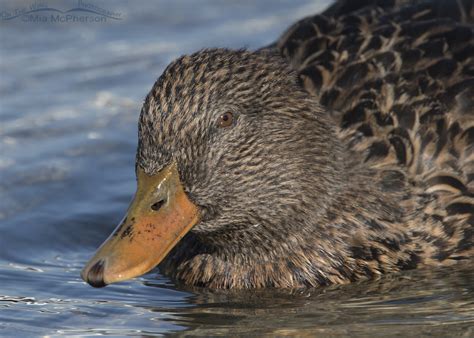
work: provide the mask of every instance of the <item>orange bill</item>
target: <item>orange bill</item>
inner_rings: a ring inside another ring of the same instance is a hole
[[[129,279],[144,274],[152,269],[163,260],[169,252],[179,241],[199,220],[199,209],[188,198],[182,187],[176,165],[172,164],[155,175],[150,176],[146,174],[139,168],[137,173],[138,187],[134,198],[123,221],[97,251],[94,256],[82,270],[81,275],[84,280],[94,287],[102,287],[108,284]]]

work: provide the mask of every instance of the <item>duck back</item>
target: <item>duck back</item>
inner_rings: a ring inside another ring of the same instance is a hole
[[[355,1],[338,1],[323,13],[306,18],[293,25],[277,42],[278,49],[298,73],[302,86],[325,106],[338,126],[340,136],[352,150],[358,152],[368,165],[375,168],[397,167],[402,170],[413,193],[421,216],[414,219],[413,232],[438,249],[428,254],[424,260],[438,262],[448,259],[454,261],[471,256],[474,243],[474,1],[376,1]]]

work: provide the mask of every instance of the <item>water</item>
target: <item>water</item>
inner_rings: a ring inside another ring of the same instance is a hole
[[[104,23],[53,23],[27,22],[17,19],[0,22],[0,335],[151,335],[173,333],[210,335],[271,333],[281,335],[304,334],[339,335],[434,335],[474,336],[474,273],[471,266],[429,271],[415,271],[370,282],[312,290],[286,291],[264,290],[249,292],[216,292],[177,285],[155,271],[137,279],[100,289],[89,288],[79,277],[81,267],[121,218],[135,189],[134,166],[138,112],[143,98],[167,63],[179,55],[205,47],[255,48],[271,43],[293,20],[322,10],[329,1],[249,1],[239,2],[206,0],[197,9],[183,1],[89,2],[121,14],[121,20],[111,19]],[[30,6],[32,1],[2,1],[0,12]],[[73,1],[49,1],[48,6],[66,10],[75,6]]]

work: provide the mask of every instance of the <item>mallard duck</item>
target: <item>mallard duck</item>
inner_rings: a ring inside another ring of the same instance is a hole
[[[137,191],[125,218],[82,271],[82,278],[93,286],[99,287],[146,273],[159,264],[160,271],[185,284],[213,288],[311,287],[356,281],[412,268],[454,264],[472,258],[474,251],[474,110],[474,7],[472,1],[360,1],[337,1],[323,13],[298,21],[274,44],[256,51],[220,49],[207,49],[178,58],[165,69],[146,98],[139,118],[139,142],[136,159]]]

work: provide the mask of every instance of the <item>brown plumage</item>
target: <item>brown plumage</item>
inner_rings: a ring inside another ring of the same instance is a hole
[[[137,165],[149,174],[154,174],[174,159],[188,197],[202,210],[202,219],[175,248],[160,266],[163,272],[188,284],[220,288],[317,286],[351,281],[423,266],[451,264],[472,258],[474,243],[474,34],[473,26],[474,8],[472,1],[339,1],[323,13],[297,22],[272,46],[256,51],[212,49],[181,57],[168,66],[145,100],[140,119]],[[219,116],[230,111],[235,119],[228,128],[218,126]]]

